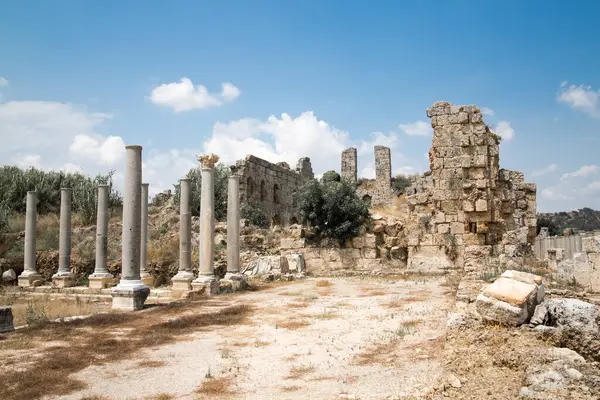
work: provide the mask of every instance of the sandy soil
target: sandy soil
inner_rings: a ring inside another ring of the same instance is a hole
[[[441,280],[425,279],[402,280],[329,278],[300,281],[259,291],[223,297],[221,307],[247,303],[254,307],[250,324],[216,327],[195,332],[176,343],[145,349],[134,359],[87,367],[72,376],[87,383],[87,389],[64,396],[47,398],[74,399],[188,399],[211,398],[262,399],[336,399],[340,398],[385,399],[395,396],[399,398],[420,398],[427,394],[443,372],[439,337],[443,334],[447,311],[452,297],[446,294]]]

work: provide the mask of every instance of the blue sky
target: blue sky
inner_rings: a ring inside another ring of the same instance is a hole
[[[600,3],[589,1],[279,1],[107,1],[102,2],[80,1],[22,1],[3,4],[0,16],[0,134],[6,146],[0,147],[0,162],[94,173],[111,169],[122,170],[122,143],[144,144],[144,177],[155,191],[170,187],[189,168],[196,165],[193,154],[212,150],[229,163],[249,152],[274,161],[287,160],[293,167],[300,156],[309,156],[317,173],[339,168],[339,150],[352,145],[359,148],[359,174],[373,175],[372,144],[392,146],[394,172],[417,173],[428,169],[427,154],[431,141],[425,109],[438,100],[490,109],[485,117],[504,137],[500,157],[501,167],[525,171],[527,181],[537,182],[539,211],[565,210],[587,206],[600,209],[600,25]]]

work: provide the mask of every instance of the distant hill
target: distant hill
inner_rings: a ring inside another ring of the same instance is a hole
[[[600,230],[600,211],[594,210],[588,207],[568,212],[546,213],[538,213],[538,233],[542,226],[548,226],[550,235],[562,235],[565,228],[573,228],[580,231],[585,231]]]

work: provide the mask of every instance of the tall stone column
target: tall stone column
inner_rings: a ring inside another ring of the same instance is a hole
[[[75,285],[74,275],[70,270],[71,240],[71,219],[72,197],[72,189],[68,188],[63,188],[61,191],[60,218],[59,237],[59,267],[57,273],[52,276],[52,280],[53,286],[60,287],[69,287]]]
[[[191,285],[196,289],[204,289],[205,294],[215,294],[218,288],[218,282],[214,275],[214,165],[219,159],[218,155],[209,154],[196,157],[201,164],[201,175],[202,179],[201,192],[200,220],[199,269],[198,277]]]
[[[118,285],[114,287],[111,293],[113,300],[112,309],[132,310],[141,310],[151,290],[143,284],[140,275],[141,198],[142,170],[142,146],[136,145],[126,145],[126,160],[123,207],[122,256],[122,272],[121,279]]]
[[[26,212],[25,234],[24,247],[24,270],[18,278],[18,286],[25,287],[33,286],[34,282],[43,279],[41,275],[37,272],[36,259],[36,229],[37,207],[37,194],[34,190],[27,193]]]
[[[147,255],[148,233],[148,190],[149,184],[144,182],[141,186],[141,233],[140,256],[140,276],[142,281],[146,286],[153,287],[154,285],[154,278],[147,270]]]
[[[179,264],[178,273],[172,279],[172,289],[178,291],[186,291],[191,290],[191,283],[194,278],[191,265],[191,208],[190,204],[191,198],[191,179],[184,178],[180,180],[180,229]]]
[[[109,185],[98,185],[97,208],[96,248],[95,263],[95,271],[88,277],[90,289],[103,289],[107,287],[109,283],[113,278],[113,275],[108,272],[106,262],[107,262],[108,240],[108,209]]]
[[[236,170],[236,166],[231,166],[231,174],[228,180],[227,226],[227,272],[223,280],[230,282],[233,290],[238,290],[246,287],[247,281],[244,275],[240,273],[240,254],[239,250],[240,234],[240,212],[239,189],[239,176],[235,175]]]

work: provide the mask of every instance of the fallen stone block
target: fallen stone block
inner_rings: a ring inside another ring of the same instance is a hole
[[[518,326],[526,322],[530,316],[527,307],[519,307],[497,299],[485,296],[484,294],[479,294],[476,299],[476,309],[483,319],[490,321],[495,321],[505,325]]]
[[[0,307],[0,333],[14,331],[13,318],[12,310],[11,307],[7,306],[4,306]]]
[[[598,330],[598,322],[600,318],[600,310],[596,305],[576,299],[564,299],[548,299],[537,306],[529,325],[531,327],[538,325],[545,325],[557,327],[565,327],[588,330]]]
[[[250,261],[247,266],[243,271],[244,274],[249,275],[261,275],[269,273],[278,273],[280,274],[289,272],[288,262],[286,257],[278,256],[263,256]]]

